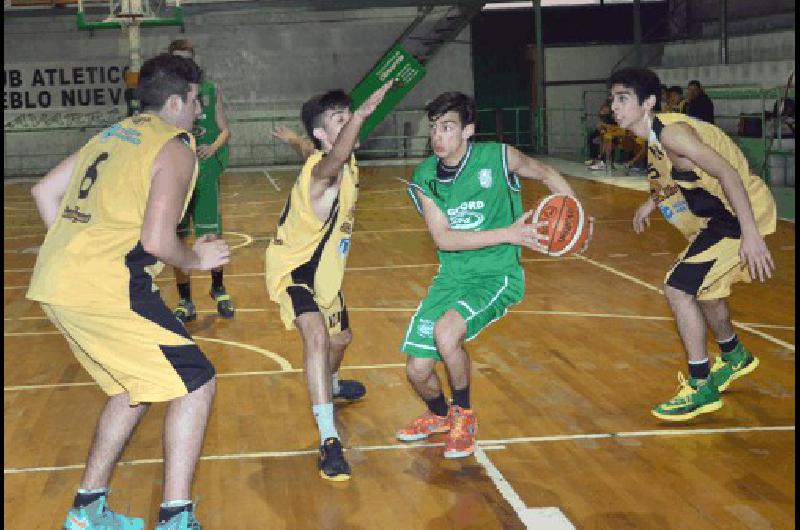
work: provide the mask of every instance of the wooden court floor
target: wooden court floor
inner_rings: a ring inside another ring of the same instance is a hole
[[[369,391],[364,401],[338,408],[337,417],[353,470],[351,482],[332,484],[320,479],[315,468],[317,435],[303,381],[301,344],[296,334],[285,331],[265,292],[263,276],[264,251],[296,172],[289,170],[231,171],[222,182],[224,237],[236,248],[224,278],[239,310],[233,322],[217,319],[208,293],[209,275],[194,274],[193,292],[201,314],[190,330],[219,371],[217,394],[194,484],[199,518],[206,529],[345,529],[552,528],[607,529],[793,529],[795,512],[795,225],[782,220],[768,242],[779,269],[766,285],[738,285],[730,301],[740,337],[761,359],[760,368],[727,391],[722,410],[685,424],[663,424],[649,414],[650,407],[672,395],[685,361],[673,321],[659,288],[666,269],[685,244],[680,234],[657,217],[643,236],[633,234],[629,220],[645,193],[575,178],[569,180],[597,222],[593,245],[583,258],[552,259],[524,251],[527,284],[525,300],[467,346],[473,362],[473,404],[479,419],[479,449],[473,458],[445,462],[440,437],[426,444],[404,445],[393,439],[394,430],[424,410],[405,380],[400,344],[408,321],[436,270],[434,246],[404,190],[412,165],[363,166],[361,192],[344,290],[355,338],[345,358],[342,377],[362,379]],[[104,396],[72,357],[63,339],[24,294],[44,231],[28,194],[31,182],[4,185],[4,529],[58,528],[71,501]],[[112,507],[153,521],[160,500],[163,405],[155,405],[135,433],[112,480]],[[178,299],[169,267],[158,280],[169,305]],[[529,207],[547,191],[533,183],[525,183],[524,200]],[[718,353],[709,336],[710,352]]]

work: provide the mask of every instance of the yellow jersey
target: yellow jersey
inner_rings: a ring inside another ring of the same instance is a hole
[[[276,235],[266,250],[265,273],[267,289],[271,300],[279,302],[281,295],[289,285],[305,285],[313,292],[318,303],[323,306],[330,306],[340,291],[354,223],[354,212],[358,190],[358,169],[354,157],[343,167],[339,191],[326,220],[320,219],[312,208],[310,189],[313,168],[320,162],[325,154],[318,150],[308,157],[292,189],[279,220]]]
[[[79,152],[78,160],[60,207],[60,214],[48,231],[39,252],[26,298],[49,304],[68,306],[129,306],[135,302],[152,300],[159,295],[153,280],[164,265],[143,249],[140,238],[150,188],[152,166],[158,153],[168,141],[178,137],[195,151],[195,141],[190,133],[167,123],[155,114],[140,114],[115,124],[96,135]],[[193,189],[197,174],[196,166],[189,189]],[[184,213],[190,198],[189,193],[183,206]]]
[[[648,174],[651,196],[665,218],[689,239],[693,238],[699,231],[711,225],[732,237],[740,237],[740,225],[718,179],[697,167],[687,171],[675,169],[660,142],[662,129],[669,124],[683,123],[693,128],[704,143],[713,149],[737,170],[749,198],[759,232],[763,235],[772,234],[776,228],[777,217],[775,201],[769,189],[761,178],[751,173],[747,160],[737,145],[718,126],[678,113],[662,113],[654,116],[651,136],[648,143]]]

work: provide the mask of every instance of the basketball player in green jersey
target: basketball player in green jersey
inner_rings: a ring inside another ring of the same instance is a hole
[[[396,433],[397,438],[403,441],[421,440],[434,433],[448,432],[444,456],[448,458],[466,457],[474,452],[477,422],[470,403],[470,361],[463,344],[473,339],[490,324],[505,315],[509,307],[521,301],[524,293],[524,275],[520,260],[522,245],[541,252],[545,238],[537,230],[546,223],[528,224],[533,212],[523,213],[519,177],[540,180],[553,193],[574,195],[573,190],[556,170],[521,153],[513,147],[498,143],[474,143],[470,141],[475,132],[475,102],[468,96],[455,91],[440,95],[426,106],[434,155],[430,157],[415,169],[408,191],[415,205],[422,215],[437,247],[440,267],[427,294],[412,317],[401,348],[407,355],[407,376],[413,388],[428,406],[428,411]],[[452,406],[448,407],[435,368],[436,361],[444,361],[452,392]]]
[[[675,112],[655,113],[659,89],[659,77],[649,69],[627,68],[615,72],[607,82],[612,96],[612,110],[618,123],[641,138],[648,139],[648,171],[651,195],[634,213],[633,226],[636,233],[641,233],[649,223],[648,217],[657,208],[689,241],[688,247],[678,258],[665,277],[664,293],[672,310],[688,359],[689,381],[680,373],[680,388],[675,396],[652,409],[652,414],[666,421],[679,421],[717,410],[723,405],[719,395],[732,381],[754,370],[759,362],[739,341],[732,324],[726,299],[731,293],[731,284],[756,278],[763,282],[771,276],[775,264],[763,237],[776,230],[776,206],[769,189],[759,177],[752,174],[743,153],[724,132],[712,124]],[[723,353],[710,368],[706,345],[706,325],[711,329]]]
[[[212,240],[221,237],[222,229],[219,200],[219,179],[228,163],[228,143],[231,135],[219,88],[209,80],[204,80],[200,87],[198,98],[201,102],[202,110],[200,117],[194,122],[193,133],[196,139],[199,170],[198,178],[189,208],[178,226],[178,234],[181,239],[186,238],[190,233],[189,225],[191,219],[196,237],[207,235]],[[183,322],[195,320],[197,316],[196,309],[191,297],[190,276],[180,269],[175,269],[176,282],[180,299],[174,313]],[[223,269],[220,267],[211,271],[212,282],[210,294],[217,304],[218,314],[225,318],[233,318],[235,310],[232,301],[223,284]],[[194,59],[194,47],[188,39],[179,39],[171,42],[168,53]]]

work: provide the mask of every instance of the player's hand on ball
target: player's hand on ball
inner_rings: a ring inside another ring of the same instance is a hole
[[[230,249],[227,243],[221,239],[217,239],[209,233],[196,240],[193,249],[200,259],[200,264],[198,268],[201,270],[209,270],[229,263],[230,259]]]
[[[548,227],[548,221],[542,221],[535,223],[530,223],[535,211],[531,210],[522,215],[515,223],[508,227],[509,233],[509,243],[526,247],[538,252],[547,253],[547,244],[549,237],[545,231],[544,235],[539,229]]]
[[[209,158],[215,153],[217,149],[212,145],[203,144],[197,147],[197,154],[200,159],[204,160]]]

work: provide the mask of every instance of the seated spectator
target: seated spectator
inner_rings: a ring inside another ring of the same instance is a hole
[[[668,88],[667,91],[667,108],[662,108],[662,112],[668,112],[685,113],[687,103],[683,96],[683,89],[679,86],[675,85]]]
[[[661,90],[658,110],[662,112],[666,112],[669,107],[668,98],[668,88],[666,84],[661,84],[660,87]]]
[[[687,97],[686,114],[709,123],[714,123],[714,106],[712,101],[704,91],[700,82],[696,80],[689,81],[687,89]]]
[[[598,112],[598,121],[596,125],[595,130],[590,133],[589,138],[589,146],[591,158],[584,163],[588,166],[591,166],[603,161],[603,154],[605,151],[604,142],[604,135],[607,128],[616,125],[613,119],[610,105],[607,100],[601,106]]]

